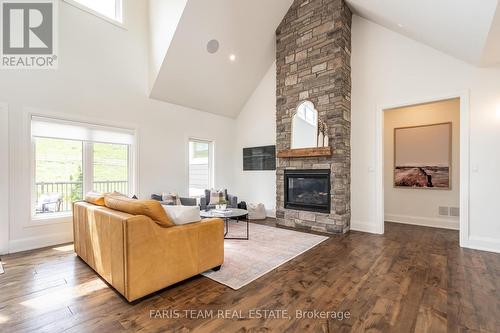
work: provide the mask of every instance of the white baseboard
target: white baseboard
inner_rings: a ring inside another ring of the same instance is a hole
[[[464,245],[463,243],[463,247],[471,249],[472,249],[491,252],[500,253],[500,239],[491,238],[487,237],[471,236],[469,236],[469,240]]]
[[[30,237],[21,239],[13,240],[9,241],[9,253],[13,253],[18,252],[35,249],[56,245],[66,243],[73,242],[73,236],[72,232],[66,232],[64,233],[60,233],[40,236],[38,237]]]
[[[266,213],[267,217],[274,218],[276,218],[276,210],[272,209],[270,210],[266,210]]]
[[[382,230],[380,230],[379,226],[376,225],[371,223],[365,222],[355,221],[351,220],[350,230],[376,234],[383,234]]]
[[[385,214],[385,221],[390,222],[423,226],[430,227],[442,228],[455,230],[459,230],[459,220],[450,219],[444,218],[420,217],[403,215],[393,214]]]

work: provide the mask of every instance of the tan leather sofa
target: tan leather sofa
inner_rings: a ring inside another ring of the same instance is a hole
[[[222,219],[207,219],[199,222],[177,226],[172,223],[158,202],[147,200],[135,200],[129,203],[127,198],[111,198],[105,200],[91,198],[84,202],[75,202],[73,207],[74,244],[77,255],[83,260],[130,302],[210,269],[218,269],[224,262],[224,228]],[[150,216],[162,221],[155,221]]]

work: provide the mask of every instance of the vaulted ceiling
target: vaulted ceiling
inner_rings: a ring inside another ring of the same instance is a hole
[[[357,14],[380,25],[455,57],[477,66],[491,66],[500,64],[500,9],[497,0],[408,0],[401,1],[394,0],[346,0],[351,9]]]
[[[170,27],[164,27],[165,39],[171,39],[170,44],[156,48],[157,52],[164,52],[163,62],[156,60],[157,68],[152,68],[151,97],[157,99],[231,117],[236,117],[253,91],[275,59],[275,31],[291,4],[293,0],[238,0],[169,0],[175,11],[169,6],[164,7],[165,14],[173,18],[171,22],[177,19],[178,23],[173,32]],[[219,50],[213,54],[207,52],[207,43],[214,38],[219,41]],[[157,16],[160,8],[155,6],[153,15]],[[234,55],[234,61],[230,61],[230,55]]]
[[[275,59],[275,30],[294,0],[149,0],[150,14],[151,59],[150,64],[150,97],[156,99],[230,117],[236,117],[263,76]],[[500,66],[500,7],[497,0],[346,0],[354,13],[394,31],[476,66]],[[214,38],[219,42],[219,50],[214,54],[207,52],[207,43]],[[229,60],[234,54],[234,61]]]

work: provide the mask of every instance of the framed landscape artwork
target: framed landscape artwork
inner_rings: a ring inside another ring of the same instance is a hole
[[[404,188],[450,189],[451,161],[451,153],[452,123],[445,123],[399,128],[394,128],[394,186]]]

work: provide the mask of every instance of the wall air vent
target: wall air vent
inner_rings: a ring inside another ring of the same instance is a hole
[[[457,217],[461,216],[460,215],[460,212],[459,207],[450,207],[450,216]]]
[[[438,207],[439,213],[439,215],[442,216],[448,216],[449,214],[449,209],[448,207],[440,206]]]

